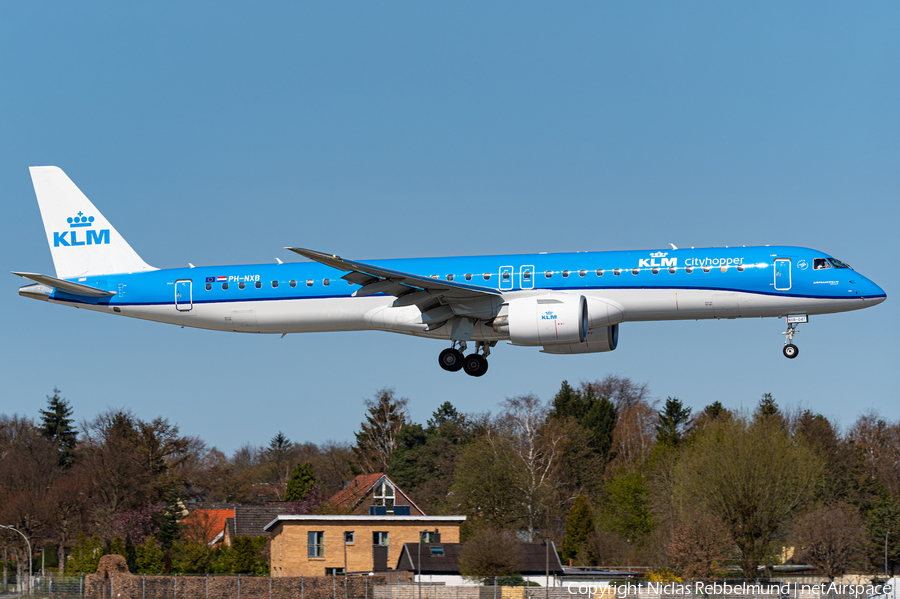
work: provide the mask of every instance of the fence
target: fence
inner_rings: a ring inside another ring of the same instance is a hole
[[[83,597],[84,593],[84,576],[42,576],[38,574],[32,576],[30,594],[35,595],[63,599]],[[19,579],[15,573],[10,573],[7,578],[7,586],[5,590],[0,583],[0,594],[7,593],[21,595],[29,595],[28,574]]]

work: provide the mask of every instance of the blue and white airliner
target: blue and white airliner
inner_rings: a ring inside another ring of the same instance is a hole
[[[885,291],[843,262],[817,250],[791,246],[676,248],[630,251],[610,251],[352,261],[313,250],[288,247],[310,262],[157,269],[146,264],[60,168],[47,166],[30,169],[57,276],[15,272],[34,282],[19,289],[19,295],[53,303],[176,325],[231,332],[280,334],[310,332],[378,330],[444,340],[451,345],[439,354],[442,369],[481,377],[487,370],[491,348],[504,339],[514,346],[540,347],[547,354],[580,354],[616,350],[620,323],[633,321],[720,319],[774,317],[787,319],[783,352],[790,359],[799,355],[793,339],[798,324],[808,322],[809,316],[863,309],[885,301]],[[475,351],[466,355],[468,344],[474,344]]]

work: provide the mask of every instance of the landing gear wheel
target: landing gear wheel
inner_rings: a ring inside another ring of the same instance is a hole
[[[463,366],[465,372],[471,376],[478,377],[482,376],[488,371],[488,361],[482,356],[478,354],[471,354],[464,359]]]
[[[796,358],[799,353],[799,350],[797,346],[793,344],[786,344],[783,349],[783,353],[786,358],[792,359]]]
[[[440,353],[439,358],[439,364],[445,371],[456,372],[463,368],[464,360],[463,354],[455,348],[447,348]]]

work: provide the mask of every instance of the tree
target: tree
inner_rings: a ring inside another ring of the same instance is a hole
[[[694,505],[721,519],[741,552],[742,566],[745,578],[753,578],[772,538],[791,517],[803,511],[813,494],[821,474],[821,465],[810,450],[792,439],[779,420],[772,418],[756,419],[750,423],[745,417],[731,421],[717,422],[706,427],[683,450],[677,466],[677,484],[675,490],[682,505]]]
[[[237,536],[232,541],[231,553],[232,567],[232,573],[239,574],[253,574],[257,572],[259,563],[266,561],[263,555],[268,539],[264,536],[251,537],[249,536]]]
[[[771,417],[780,418],[781,413],[779,408],[771,393],[764,393],[754,413],[754,419],[759,420],[764,420]]]
[[[686,427],[690,420],[691,408],[683,406],[681,401],[676,398],[668,397],[663,410],[659,412],[659,419],[656,427],[658,443],[675,447],[679,446],[686,431]]]
[[[794,525],[794,535],[801,548],[800,558],[820,569],[832,582],[837,576],[842,576],[848,567],[865,556],[865,532],[863,520],[858,512],[844,503],[814,510],[800,517]]]
[[[639,472],[623,472],[609,480],[605,487],[605,495],[598,518],[598,526],[603,529],[617,534],[622,538],[633,544],[641,544],[651,531],[653,527],[653,522],[649,506],[649,493],[642,476]]]
[[[166,499],[166,506],[162,514],[158,534],[158,539],[163,549],[170,549],[173,542],[180,538],[180,532],[179,522],[184,518],[184,510],[179,496],[177,487],[173,486],[170,491]]]
[[[157,542],[156,537],[151,534],[146,538],[144,542],[135,548],[136,558],[136,574],[160,574],[165,570],[166,557],[164,552]]]
[[[77,432],[73,425],[74,421],[71,417],[73,412],[68,402],[60,396],[60,391],[54,387],[53,396],[47,396],[48,405],[46,410],[39,410],[42,418],[40,430],[42,434],[57,447],[59,458],[59,465],[64,468],[68,468],[73,465],[77,440]]]
[[[78,539],[69,556],[67,570],[70,575],[89,574],[96,572],[97,566],[103,553],[103,544],[98,535],[94,535],[90,538],[87,538],[84,533],[80,533]]]
[[[297,464],[294,468],[288,481],[284,497],[284,501],[302,501],[316,484],[316,480],[313,474],[311,464],[307,462],[303,464]]]
[[[483,579],[507,576],[521,571],[523,561],[521,553],[521,547],[511,532],[488,527],[481,530],[469,541],[463,544],[459,557],[460,573],[470,579]]]
[[[565,537],[560,550],[562,559],[574,559],[580,554],[589,554],[588,546],[594,531],[594,518],[588,497],[581,493],[575,500],[569,512],[565,527]],[[580,565],[593,565],[591,564],[581,563]],[[592,560],[592,555],[588,558]]]
[[[127,552],[126,545],[124,540],[121,536],[117,535],[108,543],[106,554],[114,554],[122,556],[127,558]]]
[[[686,577],[691,578],[709,579],[720,571],[722,562],[729,556],[734,546],[729,533],[721,520],[707,512],[691,509],[688,516],[675,526],[669,546],[669,557],[674,567]]]
[[[386,472],[392,454],[397,445],[397,437],[406,422],[406,408],[409,401],[405,398],[395,398],[394,390],[386,388],[377,392],[375,399],[367,399],[364,403],[367,409],[366,421],[361,424],[361,430],[355,434],[356,444],[354,450],[355,466],[364,473]]]

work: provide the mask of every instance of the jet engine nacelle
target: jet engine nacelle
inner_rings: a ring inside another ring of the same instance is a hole
[[[586,298],[582,295],[552,294],[543,296],[523,298],[510,301],[507,313],[495,319],[493,326],[497,332],[509,334],[510,340],[514,345],[531,346],[582,343],[588,337],[589,317]]]
[[[555,354],[579,354],[612,351],[616,349],[618,340],[618,333],[619,325],[615,324],[607,327],[589,330],[586,340],[584,342],[575,344],[555,345],[545,346],[541,351],[542,353]]]

